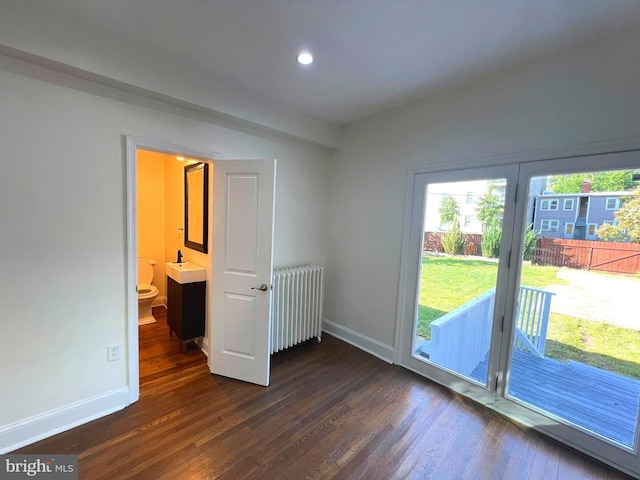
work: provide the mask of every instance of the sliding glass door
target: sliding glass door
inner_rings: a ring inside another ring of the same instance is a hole
[[[485,178],[477,180],[434,183],[426,183],[425,190],[424,244],[420,263],[419,298],[414,327],[414,341],[413,350],[418,358],[422,358],[446,370],[483,385],[487,384],[487,369],[493,320],[495,312],[495,295],[502,235],[506,182],[506,178]]]
[[[440,172],[415,176],[412,205],[411,266],[416,284],[413,293],[411,325],[403,332],[405,361],[415,370],[425,374],[448,386],[457,386],[478,396],[487,395],[495,386],[495,369],[499,351],[491,344],[498,339],[505,307],[499,284],[506,281],[510,234],[514,209],[514,186],[517,176],[517,167],[494,169],[469,169],[463,172]]]
[[[639,443],[640,379],[640,315],[637,308],[640,289],[640,152],[622,153],[445,172],[414,171],[410,175],[399,311],[398,363],[630,473],[640,475]]]
[[[640,315],[637,305],[640,292],[640,244],[634,243],[619,221],[634,205],[632,171],[606,171],[534,176],[529,180],[525,235],[522,247],[519,288],[517,294],[510,376],[507,392],[509,397],[555,417],[565,423],[629,449],[634,447],[640,392]],[[640,208],[632,212],[640,223]],[[634,200],[640,206],[640,195]]]

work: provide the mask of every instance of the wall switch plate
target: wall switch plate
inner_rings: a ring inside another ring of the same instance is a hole
[[[122,344],[115,344],[113,345],[109,345],[107,348],[107,361],[110,362],[116,361],[121,359]]]

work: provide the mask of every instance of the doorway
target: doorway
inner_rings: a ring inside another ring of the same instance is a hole
[[[220,156],[216,153],[193,150],[182,146],[133,137],[127,137],[127,292],[127,348],[129,391],[129,403],[133,403],[138,400],[140,392],[140,342],[138,320],[138,297],[136,292],[138,277],[138,216],[137,193],[138,182],[137,167],[137,156],[139,151],[148,151],[158,155],[157,161],[161,161],[165,157],[176,159],[175,169],[181,171],[183,167],[178,165],[176,157],[183,157],[205,162],[210,162]],[[169,229],[164,229],[171,240],[171,249],[184,242],[184,233],[177,229],[183,226],[180,218],[184,209],[177,208],[172,213],[172,224]],[[211,282],[211,262],[207,255],[194,251],[193,255],[198,257],[198,264],[207,267],[207,283]],[[162,253],[154,254],[162,258],[155,259],[157,263],[164,265],[166,257],[163,249]],[[158,282],[164,282],[164,272],[163,268],[157,268]],[[208,353],[209,343],[206,337],[203,343],[203,351]],[[207,301],[207,318],[209,318],[211,301]],[[150,338],[156,334],[152,331],[155,324],[150,324]],[[172,189],[172,196],[178,195],[180,188]],[[211,250],[211,235],[208,235],[209,253]],[[174,179],[182,186],[182,177]],[[209,227],[213,223],[209,218]],[[164,345],[170,350],[169,346]],[[167,329],[167,338],[169,333]]]
[[[218,154],[195,151],[184,147],[127,136],[127,291],[127,335],[129,403],[137,401],[140,393],[137,275],[137,195],[136,155],[139,150],[147,150],[176,156],[180,155],[208,163],[217,170],[209,176],[209,199],[213,199],[213,208],[209,208],[209,223],[214,235],[207,235],[207,252],[198,264],[206,268],[205,283],[206,334],[203,343],[211,373],[263,385],[269,385],[270,359],[272,290],[268,286],[272,283],[275,200],[276,159],[250,160],[221,159]],[[178,283],[193,283],[192,274],[177,266],[167,264],[167,268],[180,269]]]
[[[137,271],[140,381],[143,385],[147,379],[153,379],[172,373],[197,359],[204,366],[207,357],[190,337],[205,334],[205,313],[204,282],[201,286],[202,294],[199,316],[190,310],[190,315],[201,318],[193,328],[185,329],[182,324],[175,325],[177,308],[170,316],[167,312],[171,292],[181,295],[182,290],[171,282],[167,264],[177,261],[178,251],[182,260],[203,267],[202,276],[212,261],[207,254],[209,225],[208,196],[210,189],[208,176],[197,179],[191,178],[190,192],[186,187],[189,176],[187,172],[209,170],[210,166],[197,159],[193,159],[180,152],[171,154],[143,149],[136,150],[137,203]],[[181,358],[187,351],[190,358]],[[174,319],[174,323],[168,322],[168,318]],[[198,346],[202,344],[198,336]]]
[[[604,278],[592,270],[614,264],[617,268],[634,255],[620,255],[602,260],[592,259],[610,241],[608,250],[624,250],[629,234],[618,228],[616,239],[604,235],[619,219],[612,210],[639,196],[638,185],[624,181],[613,191],[607,191],[608,180],[630,177],[640,168],[640,151],[630,152],[460,170],[438,171],[425,168],[411,172],[408,195],[397,349],[398,363],[559,440],[626,471],[638,476],[640,367],[632,352],[640,352],[640,325],[613,325],[635,315],[632,303],[640,293],[640,284],[635,271],[629,275],[607,272]],[[598,289],[586,296],[585,286],[597,283],[619,291],[624,283],[629,292],[614,303],[608,295],[601,315],[593,304]],[[589,193],[590,205],[586,212],[580,210],[582,176],[605,180],[601,191]],[[563,238],[584,212],[594,242]],[[626,310],[609,322],[610,311]],[[581,263],[580,248],[587,251],[585,263]],[[576,186],[565,186],[577,178]],[[473,212],[464,209],[475,203]],[[619,338],[630,339],[623,346]]]

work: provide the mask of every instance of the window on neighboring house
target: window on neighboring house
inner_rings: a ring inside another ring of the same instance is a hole
[[[618,224],[618,222],[616,221],[604,221],[603,224],[614,226],[617,226]]]
[[[606,199],[606,204],[605,209],[608,210],[618,210],[620,206],[620,200],[621,199],[612,197]]]
[[[473,204],[474,202],[473,196],[473,192],[467,192],[466,199],[466,203],[469,204]]]
[[[546,199],[541,201],[541,210],[548,211],[558,210],[558,206],[559,202],[558,199]]]
[[[587,235],[590,236],[595,236],[597,231],[597,224],[588,224],[587,227]]]
[[[471,226],[473,220],[473,216],[469,215],[465,215],[464,220],[464,226],[468,228],[469,227]]]
[[[543,220],[541,224],[541,230],[544,231],[557,231],[559,226],[559,221],[557,220]]]
[[[572,236],[574,231],[574,224],[572,223],[567,223],[565,226],[565,234],[568,235]]]
[[[570,211],[574,209],[574,199],[572,198],[568,199],[565,199],[563,205],[563,210],[566,211]]]

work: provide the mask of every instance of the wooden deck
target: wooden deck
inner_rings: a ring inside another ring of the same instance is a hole
[[[509,395],[521,400],[627,446],[632,446],[639,406],[640,382],[614,373],[572,361],[565,363],[548,358],[538,358],[525,351],[514,349]],[[487,360],[476,367],[470,376],[484,384],[487,374]]]

